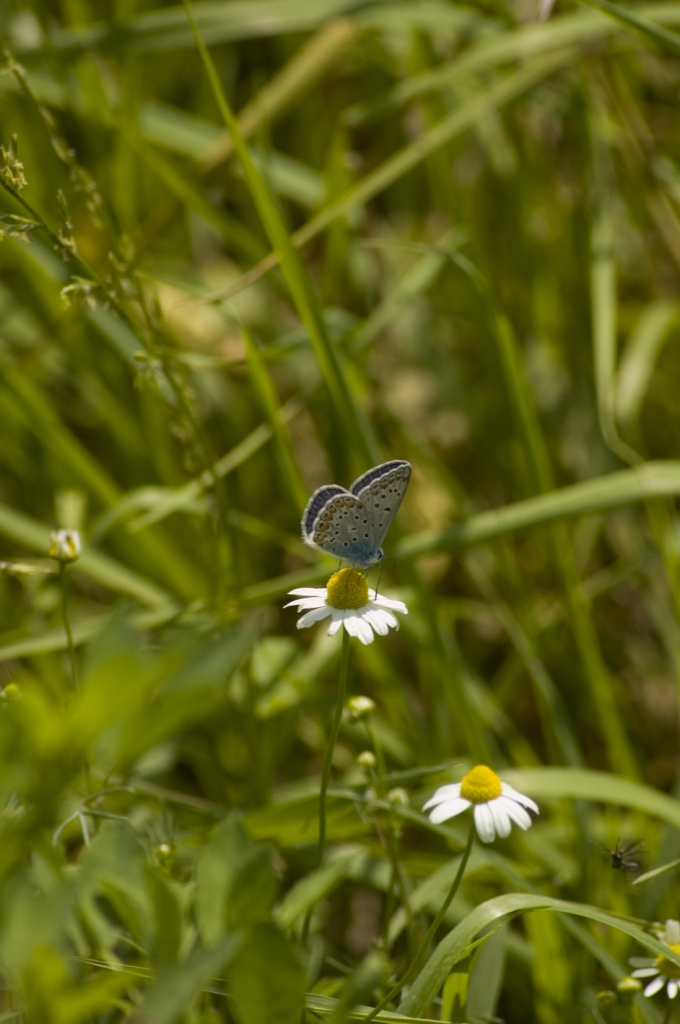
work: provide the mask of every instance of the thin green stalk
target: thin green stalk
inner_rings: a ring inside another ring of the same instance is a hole
[[[342,644],[340,676],[333,721],[325,758],[319,797],[319,827],[316,864],[317,869],[322,865],[325,851],[326,839],[326,801],[334,752],[345,702],[349,660],[349,633],[342,627]],[[308,912],[304,921],[302,933],[302,941],[305,946],[308,938],[313,906]]]
[[[66,574],[66,565],[64,561],[60,561],[59,566],[59,579],[61,594],[62,616],[67,639],[73,682],[76,688],[78,685],[78,676],[76,654],[71,628],[68,607],[68,596]]]
[[[349,660],[349,635],[344,626],[342,630],[343,635],[340,676],[333,721],[324,764],[319,799],[319,829],[317,853],[317,868],[322,865],[325,851],[326,835],[326,800],[335,746],[337,741],[345,698]]]
[[[394,987],[387,994],[365,1019],[365,1024],[369,1024],[399,993],[415,976],[424,956],[460,886],[472,848],[475,833],[474,816],[472,816],[466,844],[457,873],[447,896],[434,919],[415,957],[406,973]]]

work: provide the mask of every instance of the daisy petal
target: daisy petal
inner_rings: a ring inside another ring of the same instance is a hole
[[[461,783],[450,784],[439,787],[430,799],[423,805],[423,810],[442,802],[446,800],[454,799],[460,796]]]
[[[668,919],[665,923],[665,929],[666,941],[668,945],[680,944],[680,922],[673,919]]]
[[[664,986],[666,980],[662,975],[658,975],[653,981],[648,984],[644,990],[644,995],[649,998],[661,990]]]
[[[384,608],[399,612],[402,614],[408,614],[408,610],[406,606],[403,602],[397,600],[389,599],[381,595],[376,596],[374,591],[369,591],[369,597],[371,601]]]
[[[527,830],[531,825],[531,819],[527,811],[520,805],[514,801],[506,797],[501,797],[500,800],[503,800],[503,805],[506,812],[510,819],[523,830]]]
[[[643,978],[656,976],[659,973],[657,967],[649,967],[643,968],[633,971],[631,975],[634,978]]]
[[[506,837],[510,834],[511,828],[511,821],[501,798],[490,801],[487,805],[491,813],[493,820],[496,833],[501,837]]]
[[[678,985],[677,981],[673,980],[669,980],[667,986],[667,992],[669,999],[675,999],[678,993]]]
[[[440,824],[445,821],[460,814],[470,806],[470,802],[461,797],[439,803],[430,813],[429,816],[430,821],[435,824]]]
[[[344,620],[344,616],[340,616],[333,618],[328,630],[328,635],[333,636],[341,629]]]
[[[374,636],[373,630],[370,623],[368,622],[366,618],[360,617],[358,620],[358,637],[362,643],[366,645],[373,642]]]
[[[308,627],[332,614],[332,610],[327,606],[306,612],[298,621],[296,626],[299,629]]]
[[[486,843],[494,842],[495,834],[494,821],[488,804],[484,803],[475,804],[474,813],[474,818],[477,832],[481,840]]]
[[[326,602],[322,599],[314,598],[300,598],[283,606],[286,608],[296,606],[300,610],[324,607],[326,606]]]
[[[387,635],[389,631],[389,625],[380,614],[372,610],[365,613],[365,618],[379,635]]]
[[[533,800],[525,795],[520,793],[506,783],[502,783],[502,791],[503,795],[510,797],[523,806],[533,810],[536,814],[540,813],[538,806]]]

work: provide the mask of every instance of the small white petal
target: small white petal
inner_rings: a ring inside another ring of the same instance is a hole
[[[492,842],[495,837],[494,821],[488,804],[484,803],[474,805],[474,818],[477,831],[480,838],[483,842],[488,843]]]
[[[435,824],[440,824],[445,821],[460,814],[470,806],[470,802],[460,797],[439,804],[430,812],[429,817],[430,821]]]
[[[334,615],[331,623],[328,630],[328,635],[333,636],[340,630],[343,624],[344,619],[344,615],[338,616]]]
[[[369,597],[372,602],[384,608],[399,612],[402,614],[408,614],[408,610],[406,606],[403,602],[397,600],[389,599],[381,595],[375,596],[374,591],[369,591]]]
[[[660,975],[648,984],[644,990],[644,994],[646,997],[650,997],[660,991],[665,985],[665,978]]]
[[[668,919],[665,923],[665,929],[666,941],[668,945],[673,945],[680,944],[680,922],[673,919]]]
[[[331,615],[331,609],[327,606],[323,606],[325,607],[312,610],[307,612],[297,621],[297,629],[305,628]]]
[[[506,783],[502,783],[502,791],[503,795],[511,798],[521,805],[530,809],[536,813],[540,813],[538,806],[532,799],[525,795],[520,793]]]
[[[315,597],[325,601],[327,597],[327,588],[315,588],[303,587],[294,589],[289,592],[290,595],[304,597]]]
[[[381,609],[376,606],[371,609],[371,614],[380,617],[383,622],[389,627],[399,630],[399,621],[391,612],[385,609]]]
[[[389,624],[379,612],[373,610],[369,610],[364,615],[365,620],[370,623],[374,630],[380,635],[387,635],[389,631]]]
[[[316,598],[301,598],[284,605],[284,608],[295,606],[300,611],[308,609],[319,608],[328,606],[324,600]]]
[[[356,611],[351,612],[346,612],[344,622],[345,628],[350,635],[358,638],[364,645],[373,641],[373,633],[369,626],[365,625]],[[369,631],[369,637],[367,640],[364,627]]]
[[[460,795],[461,783],[449,784],[439,787],[428,801],[423,805],[423,810],[442,802],[446,800],[458,798]]]
[[[659,972],[657,968],[649,966],[651,967],[641,968],[636,970],[632,972],[631,976],[634,978],[641,978],[652,977],[656,976]]]
[[[506,812],[512,821],[522,829],[527,830],[532,824],[530,816],[526,810],[520,805],[514,801],[504,796],[498,799],[502,801]]]
[[[678,991],[678,983],[674,980],[669,980],[667,986],[667,993],[669,998],[672,999],[676,998]]]
[[[371,625],[367,619],[363,617],[358,617],[358,637],[362,643],[366,645],[372,643],[374,639],[374,634]]]
[[[511,828],[511,822],[502,801],[502,797],[488,802],[488,806],[492,816],[496,833],[501,837],[505,838],[510,834]]]

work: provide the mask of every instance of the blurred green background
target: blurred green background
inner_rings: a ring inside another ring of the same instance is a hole
[[[466,825],[431,826],[418,810],[436,786],[483,762],[542,805],[532,831],[477,849],[440,933],[460,936],[429,995],[407,995],[401,1020],[667,1022],[665,995],[651,1001],[615,992],[647,924],[680,915],[674,870],[638,887],[612,867],[605,849],[643,839],[645,869],[679,858],[680,530],[673,497],[680,492],[680,300],[680,3],[563,3],[540,22],[537,0],[203,0],[192,9],[218,75],[212,86],[185,9],[131,0],[2,0],[0,37],[6,50],[0,80],[0,610],[0,1021],[289,1024],[360,1019],[404,971],[454,877]],[[291,587],[324,583],[334,566],[299,541],[299,518],[311,490],[331,481],[343,484],[388,457],[412,462],[412,483],[387,541],[381,588],[410,606],[400,632],[352,649],[349,691],[376,701],[369,729],[344,719],[335,755],[326,865],[315,871],[318,788],[338,678],[339,642],[321,626],[299,633],[284,597]],[[85,551],[65,575],[79,682],[73,680],[49,535],[56,526],[81,529]],[[238,119],[240,158],[221,117],[219,84]],[[356,758],[377,744],[387,774],[371,774]]]

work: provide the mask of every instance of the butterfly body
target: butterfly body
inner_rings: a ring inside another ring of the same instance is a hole
[[[407,461],[393,460],[373,468],[357,479],[348,490],[337,485],[325,485],[312,494],[302,518],[302,537],[304,542],[346,561],[355,567],[368,568],[383,558],[382,541],[400,505],[410,479],[411,467]]]

